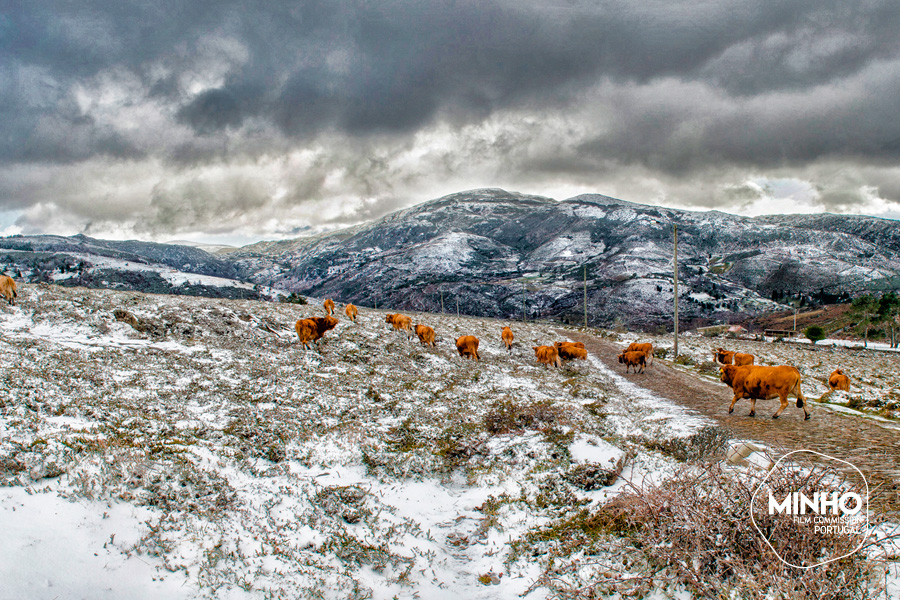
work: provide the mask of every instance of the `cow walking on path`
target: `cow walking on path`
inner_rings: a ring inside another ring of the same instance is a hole
[[[789,396],[794,395],[797,400],[796,405],[803,410],[805,420],[810,418],[800,386],[801,376],[799,370],[792,366],[784,365],[779,366],[727,365],[720,363],[721,380],[732,388],[734,395],[728,413],[733,413],[735,404],[740,398],[748,398],[751,403],[750,417],[755,416],[755,409],[756,401],[770,399],[779,398],[780,406],[772,418],[777,419],[787,406]]]

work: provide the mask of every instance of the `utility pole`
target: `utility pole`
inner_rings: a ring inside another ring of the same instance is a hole
[[[587,286],[586,269],[586,265],[584,265],[584,326],[586,330],[588,326],[587,307]]]
[[[678,341],[679,331],[678,308],[678,290],[677,241],[677,224],[673,224],[674,230],[674,254],[673,258],[674,274],[674,354],[676,358],[678,355]]]

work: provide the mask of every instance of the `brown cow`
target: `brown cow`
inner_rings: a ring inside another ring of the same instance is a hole
[[[358,310],[356,306],[352,304],[347,304],[345,308],[345,313],[351,321],[355,322],[355,320],[358,315]]]
[[[563,341],[561,342],[554,342],[554,346],[558,348],[562,346],[572,346],[584,349],[585,347],[584,343],[580,342]]]
[[[17,287],[15,282],[11,277],[4,275],[0,275],[0,292],[7,300],[9,305],[15,305],[15,300],[17,296]]]
[[[514,338],[513,332],[509,326],[504,326],[501,333],[501,338],[507,348],[507,350],[511,352],[513,342]]]
[[[547,346],[537,346],[533,347],[538,362],[545,365],[546,368],[553,364],[556,367],[561,367],[562,363],[557,348],[554,346]]]
[[[562,360],[569,360],[576,359],[587,360],[587,353],[583,343],[579,342],[555,342],[554,346],[555,346]]]
[[[801,378],[799,370],[792,366],[783,365],[778,366],[732,365],[720,364],[721,380],[732,388],[735,394],[728,411],[729,415],[733,412],[735,404],[740,398],[750,398],[751,406],[749,416],[755,416],[755,408],[756,400],[779,398],[781,405],[772,418],[777,418],[788,405],[788,395],[794,395],[797,399],[797,407],[803,409],[805,420],[810,418],[800,386]]]
[[[335,310],[335,305],[332,299],[329,298],[324,301],[324,306],[327,316],[333,315]]]
[[[412,323],[412,319],[408,316],[397,313],[398,314],[390,314],[386,316],[386,322],[392,325],[397,330],[401,330],[407,332],[407,338],[410,339],[413,333]]]
[[[421,343],[435,347],[435,333],[432,327],[421,324],[415,324],[415,332]]]
[[[640,352],[644,352],[646,356],[646,365],[650,365],[652,363],[653,353],[653,347],[652,343],[639,343],[635,342],[630,344],[624,352],[631,352],[635,351]]]
[[[829,376],[828,383],[832,391],[838,390],[841,391],[849,391],[850,387],[850,379],[843,373],[841,369],[837,369]]]
[[[642,351],[627,351],[627,350],[618,355],[618,362],[626,365],[626,374],[633,367],[635,373],[644,373],[647,358],[647,354]],[[640,371],[636,370],[640,365]]]
[[[295,328],[301,343],[309,350],[309,342],[316,342],[323,337],[327,331],[334,328],[339,323],[338,319],[332,316],[316,317],[298,320],[295,325]]]
[[[719,347],[718,349],[713,351],[714,361],[721,364],[748,365],[754,364],[755,357],[751,354],[733,351],[729,351]]]
[[[479,343],[479,341],[477,337],[470,335],[462,336],[456,340],[456,346],[460,356],[463,357],[468,356],[475,360],[479,360],[480,358],[477,351]]]

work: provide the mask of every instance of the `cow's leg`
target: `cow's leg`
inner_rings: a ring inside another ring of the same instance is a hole
[[[728,410],[728,414],[732,414],[734,410],[734,407],[736,403],[740,398],[736,393],[732,401]]]
[[[804,420],[810,419],[810,415],[807,410],[805,397],[804,397],[799,389],[799,385],[798,383],[797,392],[797,404],[798,408],[802,408],[804,413]]]
[[[755,414],[755,409],[756,399],[754,398],[750,398],[751,408],[749,415],[751,417],[755,417],[756,413]]]
[[[788,394],[786,393],[782,396],[780,396],[780,406],[772,418],[777,419],[783,411],[784,411],[788,404]]]

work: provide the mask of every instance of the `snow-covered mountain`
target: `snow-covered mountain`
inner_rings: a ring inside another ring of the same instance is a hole
[[[649,329],[671,322],[674,288],[672,276],[673,228],[678,225],[680,315],[684,325],[737,320],[784,306],[777,303],[799,295],[828,303],[864,291],[891,289],[900,284],[900,223],[891,220],[833,214],[742,217],[715,211],[693,212],[638,204],[592,194],[561,201],[491,188],[454,194],[399,211],[376,221],[327,234],[292,240],[260,243],[218,254],[182,245],[100,241],[82,236],[0,237],[0,268],[30,281],[55,281],[66,284],[212,296],[257,297],[266,287],[368,306],[438,312],[459,310],[461,314],[513,318],[548,318],[576,324],[583,319],[585,289],[590,324]]]
[[[81,235],[70,236],[40,235],[0,237],[0,269],[24,282],[53,282],[61,285],[132,290],[146,292],[201,296],[257,299],[261,297],[261,290],[241,278],[235,265],[202,249],[176,244],[165,244],[135,241],[112,241],[96,239]]]
[[[360,304],[440,312],[442,296],[445,310],[468,314],[502,317],[522,316],[523,307],[529,318],[557,318],[570,322],[582,321],[586,271],[589,322],[607,326],[619,320],[628,327],[650,327],[671,321],[674,288],[672,279],[673,225],[679,226],[680,314],[685,321],[732,320],[778,307],[774,300],[799,295],[832,301],[841,295],[893,287],[900,274],[900,223],[868,217],[823,214],[748,218],[717,212],[692,212],[632,203],[600,195],[582,195],[563,201],[487,188],[451,195],[388,215],[379,221],[315,238],[250,245],[228,255],[250,281],[288,290]]]

